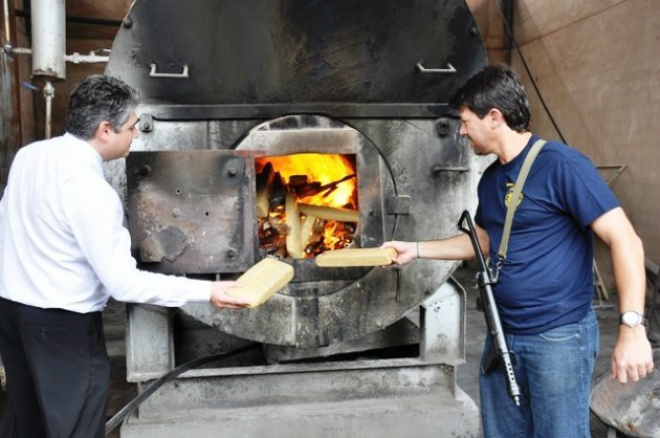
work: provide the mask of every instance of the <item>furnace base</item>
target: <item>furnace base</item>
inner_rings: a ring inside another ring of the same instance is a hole
[[[145,417],[131,417],[121,428],[121,438],[137,438],[148,437],[171,438],[189,437],[210,438],[262,437],[273,438],[396,438],[413,436],[419,438],[456,437],[479,437],[478,407],[459,387],[453,392],[444,387],[434,387],[431,393],[422,388],[418,396],[412,388],[419,382],[405,381],[416,374],[415,370],[392,369],[363,371],[355,384],[358,398],[370,387],[376,392],[373,397],[351,399],[354,395],[344,386],[348,381],[341,379],[339,391],[344,392],[345,400],[338,400],[338,392],[328,394],[328,402],[321,397],[307,402],[293,402],[285,400],[256,406],[244,399],[232,384],[223,398],[230,399],[236,397],[232,407],[204,407],[207,401],[211,406],[218,401],[200,399],[212,396],[214,391],[198,393],[198,383],[209,389],[209,380],[184,382],[180,381],[166,389],[162,396],[180,407],[171,411],[150,412]],[[406,395],[389,394],[379,398],[377,381],[382,378],[399,380]],[[293,399],[303,397],[308,384],[314,385],[314,377],[298,375],[299,384],[291,387],[289,396]],[[424,380],[432,368],[444,374],[446,367],[424,367],[418,370]],[[266,401],[273,397],[268,384],[261,388]],[[221,377],[216,383],[218,391],[222,392],[223,382]],[[193,402],[187,396],[195,393],[202,396]],[[270,375],[271,380],[284,376]],[[276,389],[283,387],[275,382]]]
[[[418,328],[418,350],[415,356],[383,357],[376,348],[382,344],[370,336],[362,338],[363,350],[356,351],[351,343],[335,347],[344,352],[352,351],[349,361],[346,355],[337,354],[327,358],[309,356],[305,362],[289,362],[264,365],[232,366],[191,370],[164,384],[141,405],[137,413],[122,426],[121,438],[155,437],[244,438],[400,438],[477,437],[480,429],[476,404],[457,385],[456,368],[465,362],[465,291],[453,280],[444,284],[401,324]],[[174,354],[171,318],[168,313],[149,310],[143,306],[130,306],[128,314],[127,360],[129,380],[144,385],[172,369]],[[207,343],[226,346],[226,342],[213,342],[191,330],[184,342],[190,346]],[[294,355],[285,355],[282,359],[302,359]],[[385,329],[381,336],[393,332]]]

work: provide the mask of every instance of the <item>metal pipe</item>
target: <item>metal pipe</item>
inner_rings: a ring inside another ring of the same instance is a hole
[[[3,0],[3,12],[4,20],[5,40],[5,44],[7,45],[11,45],[11,34],[10,30],[9,9],[9,0]]]
[[[54,87],[52,85],[51,81],[46,81],[46,84],[44,88],[44,96],[46,103],[45,114],[46,112],[45,123],[45,138],[50,140],[51,136],[52,106],[52,102],[54,97],[55,91]]]
[[[30,48],[12,47],[10,51],[11,54],[25,54],[30,55],[32,54],[32,50]]]
[[[90,51],[88,55],[83,55],[77,52],[70,55],[65,55],[65,61],[75,63],[73,64],[88,63],[92,63],[109,62],[109,55],[107,56],[97,55],[94,51]]]
[[[3,47],[3,51],[10,56],[16,54],[30,54],[32,53],[31,49],[27,48],[17,48],[13,46],[12,37],[11,27],[10,14],[9,0],[3,0],[3,14],[4,20],[5,42]]]
[[[97,55],[94,51],[90,51],[88,55],[83,55],[78,52],[75,52],[69,55],[64,55],[64,60],[75,64],[90,63],[107,63],[109,60],[109,55]],[[30,48],[12,47],[8,50],[10,54],[15,54],[19,55],[21,54],[28,55],[32,55],[32,49]],[[109,49],[101,49],[108,52],[109,52]]]
[[[63,80],[66,78],[65,58],[66,44],[65,7],[65,0],[31,0],[32,26],[32,76],[48,76],[52,78]]]

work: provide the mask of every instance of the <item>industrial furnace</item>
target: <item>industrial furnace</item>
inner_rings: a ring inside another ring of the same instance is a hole
[[[179,364],[208,355],[254,344],[249,353],[185,373],[155,392],[121,428],[121,437],[240,436],[292,437],[479,436],[476,404],[456,385],[456,369],[464,360],[464,294],[451,277],[457,262],[417,261],[404,267],[319,268],[313,261],[318,254],[340,248],[378,247],[384,240],[426,240],[455,235],[462,210],[476,208],[477,159],[459,133],[459,120],[447,103],[455,89],[487,63],[486,52],[472,15],[464,1],[424,0],[292,0],[216,1],[136,0],[113,45],[107,70],[143,92],[143,104],[138,108],[141,134],[127,160],[109,165],[106,171],[125,201],[135,257],[145,270],[204,278],[234,279],[264,257],[275,257],[294,266],[295,279],[260,308],[221,312],[206,304],[190,304],[176,310],[134,305],[128,309],[127,354],[129,380],[143,386]]]

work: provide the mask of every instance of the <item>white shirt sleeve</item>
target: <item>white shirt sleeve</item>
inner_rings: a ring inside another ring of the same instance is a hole
[[[119,301],[156,304],[171,307],[177,307],[189,302],[209,302],[211,294],[211,282],[148,272],[137,269],[137,264],[131,253],[131,239],[128,231],[123,225],[123,209],[119,196],[106,181],[99,178],[88,178],[76,177],[67,181],[62,188],[62,204],[73,234],[87,262],[110,295]]]

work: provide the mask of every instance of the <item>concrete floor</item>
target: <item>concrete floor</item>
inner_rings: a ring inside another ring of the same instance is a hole
[[[123,305],[112,301],[104,313],[108,351],[111,358],[112,371],[111,382],[111,390],[108,409],[108,418],[114,415],[137,394],[135,386],[125,381],[126,372],[124,332],[125,328],[125,310]],[[482,346],[486,331],[483,314],[476,310],[475,301],[478,291],[475,284],[473,271],[461,267],[454,275],[467,291],[467,316],[466,364],[459,367],[459,384],[464,391],[479,404],[477,373]],[[602,307],[597,305],[597,313],[601,327],[601,353],[596,364],[595,374],[596,378],[605,374],[609,373],[610,355],[615,342],[618,323],[618,309],[615,302],[604,302]],[[608,427],[592,414],[591,429],[593,438],[614,438],[614,434],[608,436]],[[4,401],[3,394],[0,390],[0,408]],[[119,437],[118,429],[109,436]],[[615,435],[621,438],[626,436],[619,432]]]

